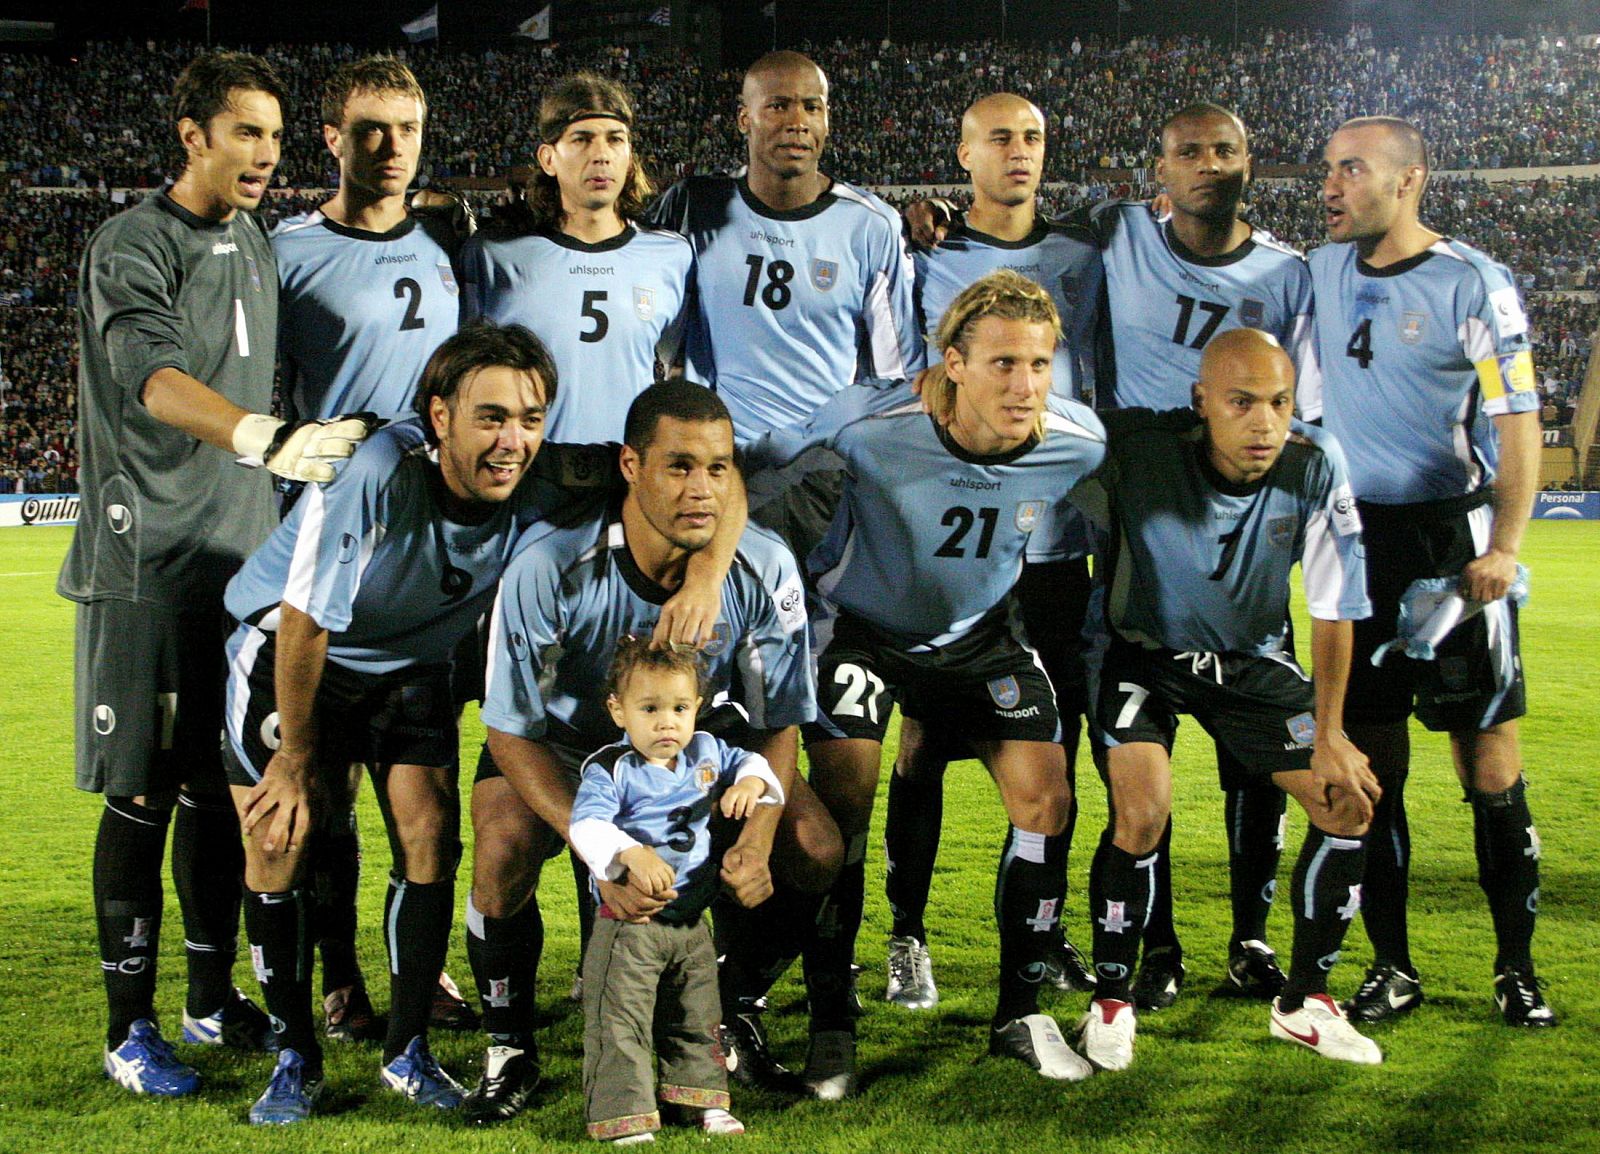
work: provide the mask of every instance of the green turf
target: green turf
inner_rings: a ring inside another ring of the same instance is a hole
[[[951,770],[947,827],[929,922],[943,1004],[924,1015],[888,1009],[881,1001],[885,919],[877,838],[870,854],[868,917],[859,948],[868,1013],[861,1026],[864,1095],[846,1104],[791,1103],[762,1095],[735,1094],[735,1110],[751,1127],[740,1148],[791,1151],[1494,1151],[1600,1149],[1600,973],[1600,843],[1596,703],[1600,698],[1594,568],[1600,557],[1600,524],[1534,524],[1527,543],[1535,596],[1523,623],[1533,713],[1525,730],[1533,803],[1546,851],[1537,956],[1563,1024],[1556,1032],[1518,1033],[1501,1027],[1489,998],[1491,933],[1471,854],[1470,813],[1460,802],[1441,740],[1419,735],[1409,801],[1416,849],[1411,922],[1429,1004],[1404,1022],[1373,1030],[1389,1060],[1374,1070],[1340,1067],[1268,1040],[1263,1006],[1207,996],[1221,974],[1227,930],[1225,851],[1211,761],[1188,725],[1177,749],[1177,912],[1190,963],[1190,986],[1175,1008],[1141,1018],[1138,1060],[1132,1071],[1061,1087],[980,1055],[992,1002],[995,939],[991,909],[994,863],[1002,822],[993,790],[974,764]],[[200,1097],[182,1102],[137,1101],[105,1082],[98,1067],[104,1007],[89,907],[89,861],[99,802],[71,788],[71,606],[52,593],[68,530],[19,529],[0,532],[0,668],[8,671],[0,727],[4,769],[0,835],[0,1151],[421,1150],[581,1149],[580,1016],[565,998],[576,957],[570,878],[554,868],[543,892],[549,937],[540,993],[547,1024],[542,1040],[550,1090],[540,1106],[510,1126],[485,1135],[403,1106],[376,1088],[373,1050],[330,1050],[328,1115],[290,1133],[259,1133],[243,1120],[268,1071],[264,1057],[186,1050],[208,1083]],[[383,961],[377,926],[386,851],[370,800],[361,814],[369,849],[361,946],[367,970],[381,988]],[[1093,775],[1085,784],[1068,907],[1072,935],[1088,944],[1083,895],[1088,858],[1106,811]],[[169,899],[159,1003],[173,1035],[180,1020],[183,970],[177,904]],[[775,990],[771,1029],[783,1056],[801,1059],[805,1024],[794,977]],[[445,1064],[465,1078],[475,1073],[478,1039],[444,1036],[435,1045]],[[1354,988],[1369,953],[1358,929],[1335,976],[1336,993]],[[1081,996],[1056,996],[1052,1009],[1067,1024],[1082,1010]],[[666,1134],[661,1149],[703,1148],[698,1134]],[[471,987],[458,930],[448,968]],[[1288,946],[1286,910],[1272,921],[1277,944]]]

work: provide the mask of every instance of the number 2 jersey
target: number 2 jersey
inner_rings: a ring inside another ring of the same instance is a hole
[[[906,648],[947,645],[969,631],[1006,598],[1020,575],[1025,550],[1030,560],[1054,560],[1068,555],[1065,533],[1058,549],[1030,541],[1032,534],[1066,526],[1061,508],[1070,490],[1099,465],[1105,449],[1102,425],[1086,405],[1049,395],[1045,437],[1002,455],[980,458],[963,450],[927,412],[907,382],[848,387],[800,427],[773,431],[746,446],[745,458],[753,505],[789,483],[795,473],[843,468],[846,478],[842,500],[825,538],[808,559],[808,570],[824,599],[902,641]]]
[[[1189,406],[1204,349],[1216,332],[1245,327],[1263,330],[1277,339],[1294,362],[1297,370],[1296,411],[1303,420],[1315,420],[1321,413],[1321,383],[1311,345],[1312,285],[1305,258],[1258,228],[1235,250],[1219,257],[1202,257],[1185,248],[1168,223],[1159,222],[1144,203],[1113,201],[1096,206],[1087,214],[1091,229],[1101,241],[1108,306],[1101,315],[1110,328],[1109,354],[1099,370],[1097,409],[1138,407],[1160,410]]]
[[[577,444],[621,440],[625,416],[634,398],[657,379],[656,362],[669,366],[677,359],[685,310],[689,301],[693,255],[684,238],[668,230],[629,225],[616,237],[592,245],[549,228],[517,237],[491,238],[480,233],[467,242],[459,259],[465,288],[464,320],[482,316],[500,324],[519,323],[531,329],[547,345],[557,365],[559,388],[547,420],[548,438]]]
[[[447,221],[411,215],[386,233],[349,228],[329,219],[319,210],[283,221],[272,234],[280,282],[279,357],[282,370],[284,415],[291,419],[328,419],[348,412],[371,411],[384,418],[409,417],[420,374],[433,352],[458,330],[459,290],[451,262],[456,243]]]
[[[1188,410],[1154,411],[1136,409],[1102,414],[1109,442],[1104,467],[1084,488],[1079,498],[1109,530],[1107,617],[1116,633],[1134,644],[1177,651],[1272,655],[1288,651],[1290,575],[1300,561],[1310,615],[1323,621],[1369,617],[1359,519],[1336,441],[1320,428],[1296,423],[1279,459],[1262,479],[1247,485],[1230,484],[1209,463],[1200,417]]]
[[[862,377],[905,378],[922,366],[922,340],[912,312],[912,265],[901,239],[899,217],[877,197],[836,180],[814,203],[788,212],[771,209],[754,196],[743,177],[692,177],[669,188],[652,208],[651,219],[686,236],[695,252],[698,307],[688,324],[685,376],[715,388],[730,410],[736,435],[743,439],[801,423],[839,389]]]
[[[1469,245],[1443,238],[1418,255],[1381,269],[1362,262],[1354,244],[1329,244],[1313,251],[1310,260],[1317,301],[1316,341],[1326,389],[1325,426],[1337,436],[1350,461],[1352,486],[1359,499],[1384,504],[1408,504],[1462,496],[1488,484],[1494,478],[1499,450],[1492,417],[1537,409],[1540,403],[1529,344],[1527,319],[1508,270]]]

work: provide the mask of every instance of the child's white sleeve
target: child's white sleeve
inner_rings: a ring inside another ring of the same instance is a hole
[[[618,859],[621,853],[640,844],[612,823],[598,818],[584,818],[573,822],[569,830],[570,844],[596,877],[608,881],[616,881],[626,871]]]

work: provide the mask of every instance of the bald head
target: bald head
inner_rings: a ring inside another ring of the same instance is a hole
[[[1212,466],[1230,484],[1249,484],[1263,478],[1284,450],[1294,409],[1294,368],[1288,356],[1273,336],[1255,329],[1236,329],[1219,334],[1209,342],[1202,357],[1200,377],[1194,388],[1194,408],[1204,422],[1207,456]]]
[[[1348,132],[1371,133],[1373,139],[1378,140],[1386,158],[1397,168],[1419,166],[1426,172],[1432,169],[1426,143],[1420,131],[1410,122],[1398,117],[1384,116],[1367,116],[1349,119],[1336,130],[1336,135]]]
[[[750,65],[744,76],[741,92],[741,101],[748,107],[758,100],[766,82],[777,77],[789,77],[797,75],[819,82],[824,97],[828,91],[826,75],[817,64],[804,54],[787,50],[781,50],[765,54]]]
[[[1202,356],[1199,387],[1224,389],[1239,381],[1284,382],[1292,389],[1294,381],[1294,368],[1291,360],[1276,338],[1264,331],[1248,328],[1237,328],[1218,334],[1208,343]]]
[[[1041,110],[1031,101],[1013,93],[996,93],[978,99],[965,110],[962,120],[962,141],[969,144],[983,138],[995,123],[1010,123],[1018,119],[1036,124],[1042,132],[1045,122]]]

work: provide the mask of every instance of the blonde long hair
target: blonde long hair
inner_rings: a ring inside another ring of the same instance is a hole
[[[955,416],[957,383],[950,378],[944,360],[945,351],[953,346],[965,357],[969,354],[973,332],[979,321],[988,316],[1048,325],[1058,342],[1062,335],[1059,313],[1047,291],[1037,283],[1011,269],[999,269],[972,283],[953,300],[940,320],[935,339],[939,358],[924,377],[922,392],[934,417],[947,427]],[[1036,436],[1043,439],[1045,414],[1040,413]]]

